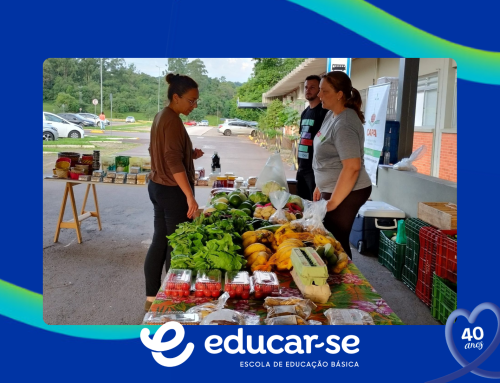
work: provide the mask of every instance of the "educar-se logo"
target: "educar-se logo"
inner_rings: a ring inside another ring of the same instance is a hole
[[[355,354],[359,352],[360,338],[354,335],[348,335],[341,339],[338,335],[329,335],[324,342],[319,341],[318,335],[290,335],[285,337],[278,335],[269,336],[266,340],[262,334],[255,338],[251,335],[243,336],[243,328],[239,328],[236,335],[230,335],[224,338],[217,335],[211,335],[206,338],[204,345],[207,352],[211,354],[218,354],[224,351],[229,354],[265,354],[269,353],[277,355],[284,353],[289,354],[311,354],[313,349],[322,349],[332,355],[337,354],[341,351],[347,354]],[[184,338],[185,332],[183,326],[176,322],[168,322],[161,326],[151,340],[149,328],[141,329],[140,338],[144,345],[152,351],[153,358],[161,365],[167,367],[173,367],[181,365],[190,357],[195,347],[193,343],[188,343],[184,349],[178,356],[171,358],[163,357],[162,352],[171,350],[179,346]],[[174,338],[166,342],[162,342],[162,338],[169,329],[175,331]]]

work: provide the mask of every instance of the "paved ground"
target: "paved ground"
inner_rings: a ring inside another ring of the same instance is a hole
[[[153,233],[153,210],[145,188],[110,185],[101,184],[97,187],[103,230],[99,232],[94,218],[82,222],[83,243],[78,245],[74,230],[62,229],[58,244],[52,242],[63,192],[63,183],[44,181],[43,265],[44,281],[44,319],[47,324],[70,325],[97,325],[140,324],[143,316],[143,307],[145,298],[143,264]],[[205,151],[205,156],[195,162],[195,166],[204,166],[208,173],[213,151],[218,151],[223,172],[230,171],[243,177],[258,175],[270,153],[243,136],[224,137],[214,129],[203,127],[188,128],[194,146]],[[376,257],[361,256],[353,248],[353,257],[356,264],[376,289],[406,324],[438,324],[431,316],[428,308],[400,282],[395,280],[387,270],[378,264]],[[120,133],[138,137],[140,145],[122,155],[146,155],[149,142],[149,134]],[[210,188],[197,187],[196,195],[199,205],[204,205],[208,198]],[[80,186],[75,188],[77,204],[81,204],[86,187]],[[287,168],[287,177],[293,178],[296,172]],[[66,209],[65,219],[70,219],[70,209]],[[43,169],[46,174],[52,168],[47,165]],[[43,160],[50,162],[52,157],[46,155]],[[92,198],[88,207],[93,208]]]

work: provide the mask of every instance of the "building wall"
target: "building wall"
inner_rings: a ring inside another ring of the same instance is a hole
[[[371,200],[383,201],[404,211],[408,217],[418,217],[418,202],[446,202],[457,203],[457,184],[449,181],[417,173],[405,171],[399,171],[388,168],[379,168],[377,185],[372,188]]]
[[[443,133],[441,143],[440,163],[439,178],[455,182],[457,182],[457,133]]]
[[[426,144],[427,150],[423,157],[419,160],[412,163],[418,168],[418,173],[428,175],[432,174],[431,173],[432,146],[433,144],[433,133],[415,132],[414,134],[413,147],[413,151],[414,151],[421,146]]]

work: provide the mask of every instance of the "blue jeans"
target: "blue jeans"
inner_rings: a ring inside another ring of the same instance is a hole
[[[104,121],[100,121],[101,129],[101,130],[105,130],[105,122]]]

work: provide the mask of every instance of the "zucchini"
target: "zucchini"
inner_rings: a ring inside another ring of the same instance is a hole
[[[267,230],[273,232],[273,233],[277,231],[282,225],[280,224],[275,224],[277,225],[273,225],[259,228],[262,230]]]

